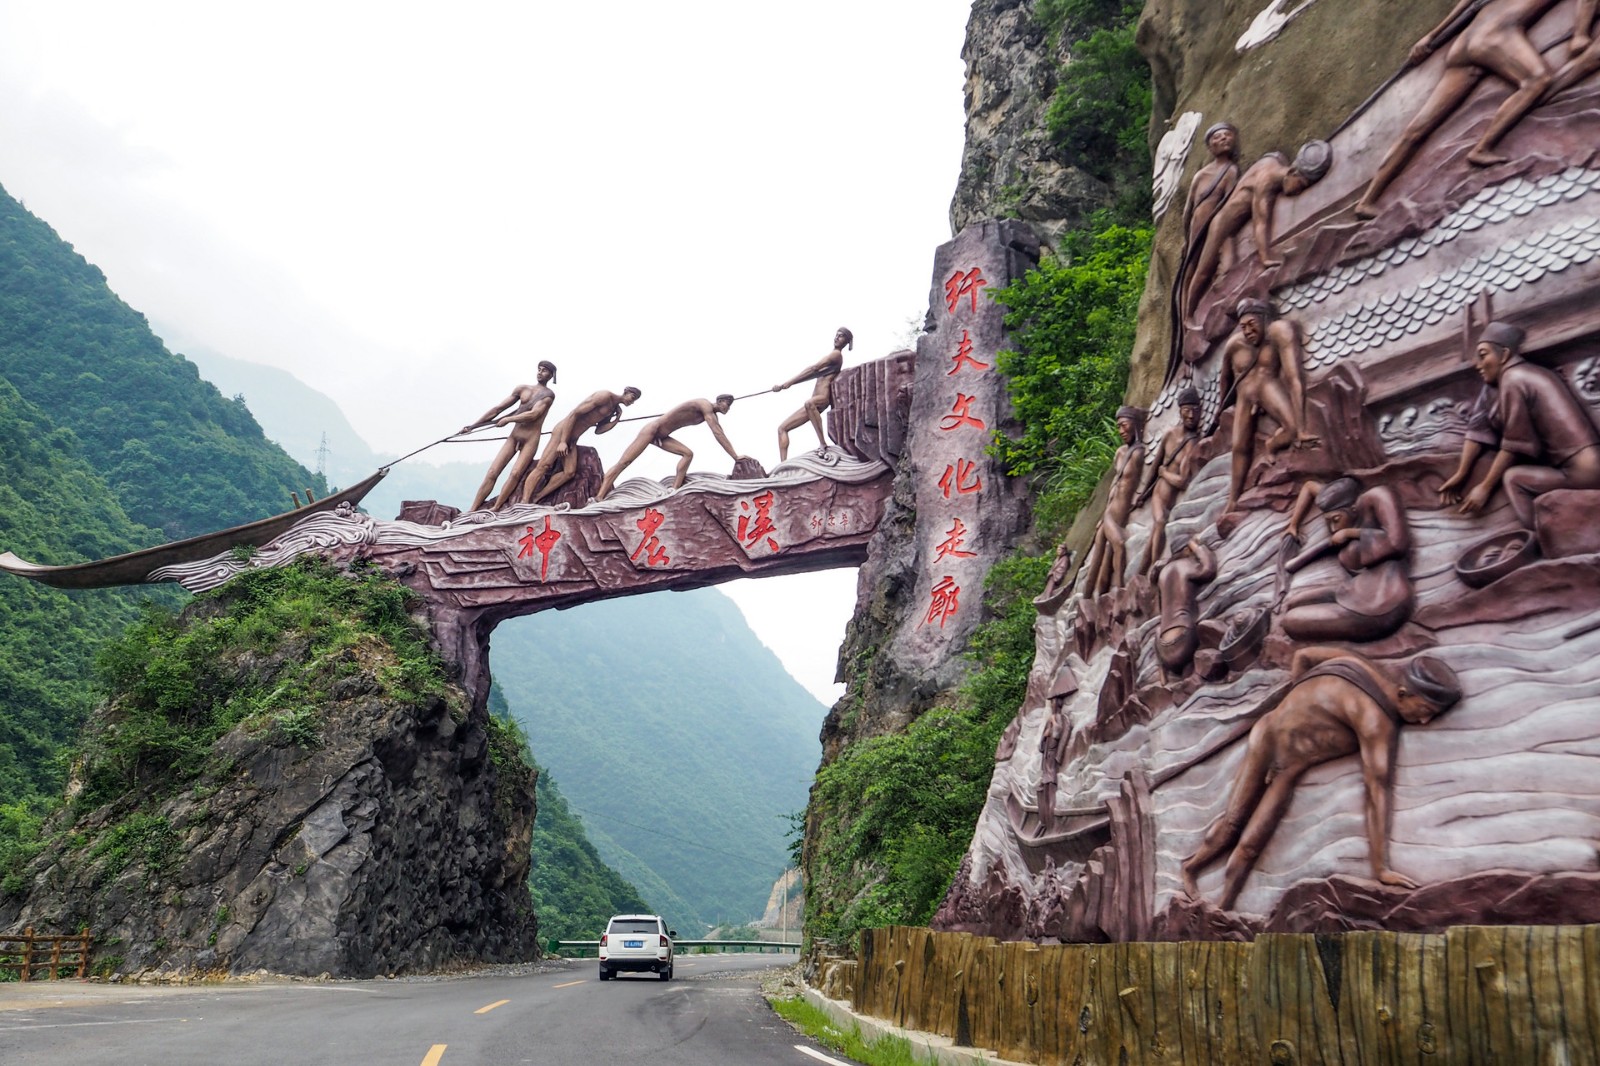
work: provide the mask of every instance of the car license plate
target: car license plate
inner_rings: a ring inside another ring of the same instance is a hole
[[[643,940],[624,940],[622,945],[626,948],[635,949],[642,948],[644,944]]]

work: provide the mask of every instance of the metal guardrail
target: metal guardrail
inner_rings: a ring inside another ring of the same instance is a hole
[[[690,940],[678,939],[673,941],[676,954],[698,954],[735,951],[741,953],[752,950],[763,953],[769,950],[777,952],[797,952],[802,945],[800,941],[788,942],[745,940]],[[597,957],[599,944],[597,940],[551,940],[547,942],[547,952],[577,958]]]

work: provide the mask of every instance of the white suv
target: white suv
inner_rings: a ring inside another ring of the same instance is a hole
[[[663,919],[656,915],[618,915],[612,917],[600,939],[598,972],[600,981],[610,980],[619,971],[656,972],[662,980],[670,980],[673,975],[674,947],[672,942],[677,932],[668,929]]]

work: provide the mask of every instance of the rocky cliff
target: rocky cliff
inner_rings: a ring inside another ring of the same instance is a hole
[[[0,900],[0,926],[59,930],[91,928],[99,944],[96,972],[184,971],[366,976],[457,962],[521,960],[537,955],[537,926],[527,887],[535,783],[519,737],[444,679],[437,660],[426,654],[415,602],[396,585],[371,575],[342,576],[323,564],[303,563],[283,571],[258,571],[196,600],[178,619],[146,621],[107,657],[110,697],[90,724],[68,802],[34,862],[8,880]]]

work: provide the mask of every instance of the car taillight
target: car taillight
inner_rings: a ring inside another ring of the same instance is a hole
[[[664,948],[668,946],[668,937],[664,935],[660,936],[660,947]]]
[[[603,947],[608,945],[608,934],[602,934],[599,944]]]

